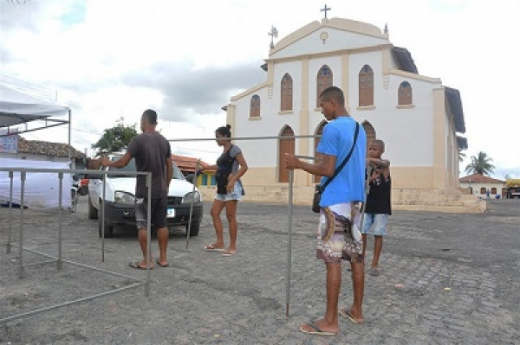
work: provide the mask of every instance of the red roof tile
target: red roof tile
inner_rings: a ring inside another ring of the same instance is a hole
[[[195,171],[196,163],[199,160],[196,158],[188,157],[176,155],[172,155],[172,159],[179,168],[183,171]],[[211,165],[201,160],[199,164],[205,167],[209,166]]]
[[[459,179],[459,182],[464,183],[470,183],[468,182],[475,183],[500,183],[502,184],[506,182],[504,181],[486,176],[479,174],[476,173],[474,174],[463,177]]]

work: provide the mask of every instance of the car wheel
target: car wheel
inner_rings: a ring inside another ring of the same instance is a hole
[[[198,236],[200,228],[200,223],[192,222],[191,225],[190,233],[190,237]],[[188,224],[186,227],[186,231],[188,231]]]
[[[102,219],[100,216],[99,218],[98,227],[99,233],[99,237],[102,238],[103,236],[102,227],[104,221],[104,237],[107,238],[113,237],[114,230],[114,226],[113,225],[109,223],[107,219]]]
[[[88,218],[91,219],[98,219],[98,211],[93,205],[90,196],[88,198]]]

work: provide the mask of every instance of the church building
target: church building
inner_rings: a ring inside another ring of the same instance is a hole
[[[444,85],[440,78],[421,75],[410,53],[406,48],[394,46],[390,41],[387,27],[383,31],[374,25],[341,18],[324,19],[315,21],[290,34],[271,46],[268,57],[262,67],[266,73],[265,81],[231,98],[231,102],[224,107],[234,137],[282,137],[278,139],[240,140],[235,143],[242,148],[250,169],[243,179],[248,198],[252,200],[287,200],[289,173],[284,167],[284,152],[291,152],[301,156],[314,157],[319,138],[282,138],[309,135],[320,135],[326,123],[319,107],[319,95],[326,88],[333,85],[340,87],[344,91],[347,110],[352,117],[364,127],[369,142],[377,138],[385,141],[386,151],[383,157],[391,161],[392,188],[392,202],[395,208],[464,211],[480,212],[480,207],[471,196],[464,196],[459,189],[459,150],[467,149],[467,141],[463,136],[466,130],[461,98],[458,90]],[[320,179],[297,170],[294,176],[294,203],[310,203],[314,184]]]

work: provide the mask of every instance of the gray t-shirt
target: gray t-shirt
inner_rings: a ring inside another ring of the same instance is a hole
[[[152,198],[161,198],[168,195],[168,190],[166,180],[166,159],[171,156],[171,150],[169,142],[157,131],[152,133],[144,133],[137,136],[132,139],[128,147],[128,151],[135,160],[136,166],[136,170],[140,172],[152,172]],[[146,185],[146,176],[137,176],[136,190],[135,194],[137,198],[144,198],[148,195]]]
[[[242,153],[241,149],[236,145],[232,145],[229,151],[229,156],[233,159],[235,159],[232,167],[231,172],[231,173],[235,174],[238,173],[239,167],[239,163],[235,158],[238,154]],[[217,166],[221,167],[226,164],[226,156],[227,152],[224,152],[217,160]]]

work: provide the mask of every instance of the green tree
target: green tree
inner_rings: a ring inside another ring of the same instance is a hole
[[[494,172],[495,166],[490,162],[494,161],[484,152],[480,151],[476,156],[472,156],[470,164],[467,165],[465,171],[468,173],[475,173],[483,175],[489,175]]]
[[[120,118],[120,119],[116,121],[116,126],[104,130],[104,132],[102,136],[96,143],[92,145],[92,148],[98,150],[98,152],[117,152],[125,149],[128,145],[132,138],[137,135],[136,124],[127,127],[124,123],[124,118]]]

